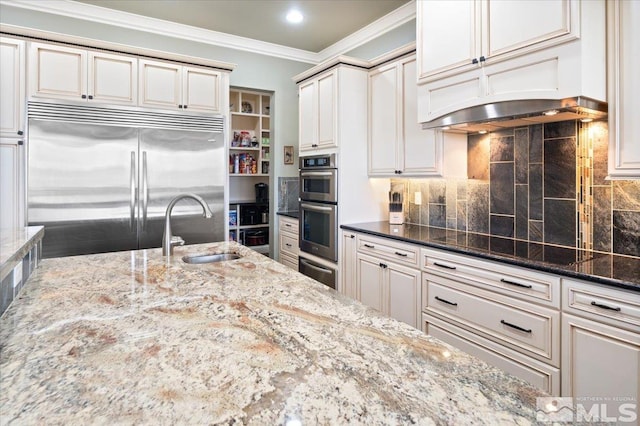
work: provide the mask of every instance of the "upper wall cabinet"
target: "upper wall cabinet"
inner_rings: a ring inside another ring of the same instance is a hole
[[[140,106],[168,109],[187,109],[201,112],[216,113],[223,113],[222,91],[224,78],[222,72],[204,68],[185,66],[174,63],[141,59],[139,63],[140,87]]]
[[[566,42],[579,37],[579,11],[577,2],[568,0],[528,1],[511,2],[496,0],[467,0],[459,1],[439,0],[417,1],[418,19],[417,32],[419,51],[419,82],[426,82],[443,75],[449,75],[479,67],[482,62],[491,62]]]
[[[337,79],[338,70],[334,69],[299,85],[299,146],[300,152],[310,151],[323,148],[334,148],[338,146],[336,133],[337,93],[338,84]]]
[[[373,70],[369,74],[369,107],[368,122],[369,126],[368,165],[368,176],[431,176],[440,177],[444,176],[445,155],[444,142],[445,136],[444,132],[429,129],[423,130],[417,119],[416,70],[416,56],[412,55]],[[458,160],[458,167],[451,167],[463,175],[466,168],[466,140],[465,136],[448,135],[446,154],[453,153]],[[455,158],[447,158],[448,162]]]
[[[457,110],[488,103],[526,99],[561,99],[569,97],[583,96],[602,101],[606,100],[605,2],[601,0],[498,1],[494,0],[465,0],[461,1],[417,1],[417,44],[419,94],[418,99],[418,118],[420,122],[427,122]]]
[[[609,177],[616,179],[640,178],[640,123],[637,118],[640,110],[640,82],[638,78],[638,71],[640,67],[640,29],[637,24],[640,20],[640,1],[611,1],[607,3],[608,31],[608,59],[609,83],[608,87],[609,113]]]
[[[30,79],[29,92],[31,96],[75,100],[111,104],[118,104],[137,105],[137,59],[134,57],[48,44],[30,43],[29,70]]]
[[[20,137],[24,131],[25,64],[25,41],[1,37],[0,39],[0,137]]]

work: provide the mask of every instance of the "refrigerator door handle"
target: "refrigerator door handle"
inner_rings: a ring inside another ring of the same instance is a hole
[[[136,192],[136,180],[135,176],[136,164],[136,158],[135,151],[131,151],[130,178],[130,230],[132,231],[134,230],[135,216]]]
[[[142,207],[143,211],[142,226],[143,230],[145,229],[147,220],[147,212],[149,192],[148,189],[147,163],[147,152],[143,150],[142,173],[142,188],[143,192],[142,199]]]

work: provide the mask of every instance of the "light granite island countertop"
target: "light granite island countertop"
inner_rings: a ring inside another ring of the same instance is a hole
[[[381,314],[247,248],[231,242],[178,247],[168,260],[156,249],[42,260],[21,294],[0,319],[0,423],[5,424],[315,424],[337,425],[344,424],[382,425],[405,424],[528,424],[536,422],[536,396],[545,396],[542,391],[416,330]],[[239,260],[192,266],[181,261],[182,255],[228,251],[244,255]]]

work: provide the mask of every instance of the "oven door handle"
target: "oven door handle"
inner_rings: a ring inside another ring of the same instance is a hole
[[[308,204],[302,203],[300,205],[301,208],[310,210],[323,211],[332,211],[333,209],[333,207],[316,206]]]
[[[334,271],[330,270],[332,269],[320,267],[310,263],[304,259],[300,258],[300,262],[306,266],[310,268],[318,271],[323,273],[330,274]]]
[[[300,176],[332,176],[333,174],[334,173],[330,171],[322,172],[317,171],[313,172],[300,172]]]

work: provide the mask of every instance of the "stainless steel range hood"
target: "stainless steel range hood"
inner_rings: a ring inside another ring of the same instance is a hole
[[[595,120],[605,118],[607,114],[607,104],[599,101],[584,97],[576,97],[559,100],[538,99],[510,101],[481,105],[457,111],[429,122],[423,123],[423,129],[434,128],[440,128],[465,132],[494,131],[503,128],[527,126],[532,124],[553,122],[578,119],[584,120],[589,119]]]

